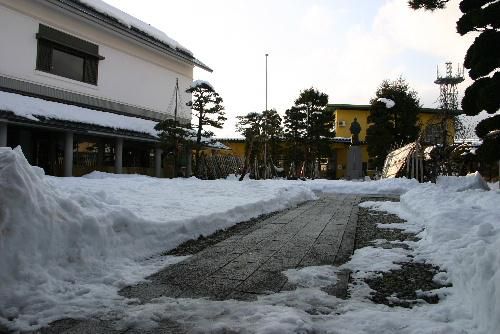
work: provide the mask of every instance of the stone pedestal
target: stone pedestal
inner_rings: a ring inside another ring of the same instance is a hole
[[[347,166],[345,175],[348,180],[359,179],[363,178],[362,164],[362,160],[361,147],[359,146],[351,145],[348,152]]]

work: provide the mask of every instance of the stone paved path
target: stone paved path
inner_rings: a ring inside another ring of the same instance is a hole
[[[296,208],[284,211],[266,219],[259,229],[241,232],[199,253],[180,263],[172,265],[149,277],[149,281],[120,290],[120,294],[130,298],[137,298],[144,304],[157,297],[209,298],[215,300],[235,299],[240,300],[254,300],[260,295],[295,289],[281,272],[287,269],[322,265],[338,265],[347,261],[353,251],[356,229],[359,196],[337,195],[327,195],[318,200],[306,203]],[[54,323],[37,333],[119,333],[107,321],[91,320],[85,321],[66,319]],[[347,290],[348,273],[339,273],[337,286],[328,287],[326,291],[339,297],[345,297]],[[177,323],[166,320],[152,332],[159,333],[182,333],[186,332]],[[134,333],[130,329],[122,333]]]
[[[207,297],[214,300],[234,299],[243,300],[256,299],[257,295],[292,289],[282,271],[292,268],[332,264],[337,265],[345,262],[352,253],[355,235],[359,197],[340,195],[324,196],[317,201],[307,203],[294,209],[285,211],[269,218],[264,222],[263,227],[247,234],[241,233],[233,236],[193,256],[187,260],[168,267],[164,270],[148,278],[152,281],[123,289],[120,294],[130,298],[137,298],[144,302],[161,296],[191,298]]]

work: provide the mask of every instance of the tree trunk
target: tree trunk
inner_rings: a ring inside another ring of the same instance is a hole
[[[200,112],[199,122],[198,126],[197,137],[195,152],[195,161],[196,165],[195,168],[195,173],[197,177],[199,176],[200,156],[201,145],[202,129],[202,122],[203,114],[204,113]]]
[[[240,175],[239,181],[243,181],[244,178],[248,171],[249,165],[249,161],[251,161],[252,154],[253,148],[253,139],[252,139],[249,144],[249,148],[247,153],[246,156],[244,165],[241,176]]]

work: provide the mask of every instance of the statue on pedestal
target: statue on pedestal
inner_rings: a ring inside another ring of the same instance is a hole
[[[361,133],[361,127],[359,123],[358,121],[357,123],[357,118],[355,117],[353,122],[351,123],[350,127],[350,131],[352,135],[351,138],[351,145],[357,146],[360,145],[359,136],[360,131]]]

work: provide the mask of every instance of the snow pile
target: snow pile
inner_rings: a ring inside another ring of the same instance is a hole
[[[383,179],[375,181],[355,181],[333,180],[325,180],[319,179],[305,182],[307,186],[316,192],[323,193],[333,193],[356,194],[372,194],[399,195],[405,193],[411,189],[420,186],[419,182],[414,179],[398,178],[400,179],[393,178],[389,179]],[[300,183],[304,181],[296,181]]]
[[[365,278],[371,276],[376,272],[386,272],[392,270],[396,270],[401,268],[400,263],[409,261],[409,251],[404,249],[398,248],[391,249],[371,247],[365,247],[356,250],[349,262],[342,266],[342,268],[350,269],[355,273],[353,277],[360,278]]]
[[[129,28],[134,28],[157,40],[162,42],[174,49],[178,49],[192,56],[192,52],[168,36],[163,32],[152,26],[120,10],[100,0],[78,0],[79,2],[92,8],[99,12],[115,19],[122,24]]]
[[[63,317],[80,316],[108,308],[115,308],[124,301],[115,293],[119,288],[140,280],[171,260],[162,258],[144,259],[158,252],[168,250],[189,239],[208,234],[258,215],[284,209],[317,197],[306,187],[278,184],[274,187],[256,182],[205,182],[194,179],[164,180],[142,176],[111,177],[97,173],[84,178],[59,178],[45,176],[40,168],[29,166],[20,149],[0,148],[0,269],[0,322],[14,328],[28,329]]]
[[[37,98],[24,96],[17,94],[4,92],[0,92],[0,110],[10,111],[19,116],[28,118],[29,120],[39,121],[38,116],[47,118],[96,125],[116,129],[129,130],[148,134],[153,136],[157,136],[157,132],[153,127],[158,123],[153,121],[89,109],[71,105],[49,101]]]
[[[468,322],[468,326],[478,333],[493,333],[500,328],[500,255],[498,251],[500,247],[500,191],[482,191],[476,174],[467,177],[442,179],[441,185],[426,184],[411,190],[402,196],[400,203],[383,202],[370,204],[375,208],[397,214],[408,221],[408,229],[414,230],[423,229],[419,235],[422,239],[415,243],[416,253],[415,260],[432,262],[448,272],[435,279],[451,282],[454,286],[446,289],[445,299],[436,306],[434,317],[442,317],[450,323],[455,323],[457,328],[464,325],[460,321]]]
[[[288,282],[296,285],[302,287],[319,287],[317,288],[325,287],[331,285],[336,284],[337,280],[337,276],[338,268],[331,266],[314,266],[312,267],[307,267],[299,269],[290,269],[285,272],[286,277],[288,278]]]
[[[384,103],[388,109],[393,108],[395,106],[395,102],[393,100],[385,98],[378,98],[377,101],[380,102]]]
[[[477,173],[467,175],[466,177],[446,176],[438,176],[437,185],[438,185],[448,191],[454,191],[458,192],[468,190],[472,190],[476,189],[483,190],[491,190],[478,171]]]

